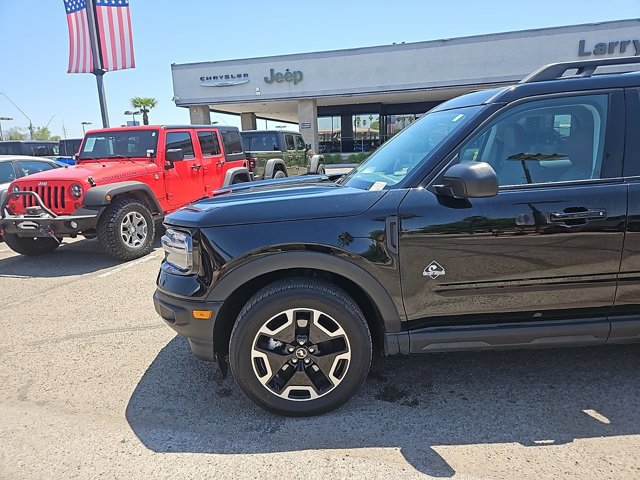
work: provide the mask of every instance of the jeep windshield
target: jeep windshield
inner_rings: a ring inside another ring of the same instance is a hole
[[[146,158],[148,149],[156,152],[158,135],[158,130],[137,130],[124,130],[108,132],[99,132],[88,134],[86,137],[79,155],[79,160],[100,160],[112,158]]]
[[[384,144],[373,154],[339,183],[361,189],[382,190],[393,186],[400,182],[415,168],[439,145],[454,131],[476,114],[484,106],[472,106],[442,111],[432,111],[399,133],[393,138]]]

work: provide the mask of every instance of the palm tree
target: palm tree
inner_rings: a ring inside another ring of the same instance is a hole
[[[142,112],[144,125],[149,125],[148,114],[151,109],[157,107],[157,101],[155,98],[147,97],[135,97],[130,100],[132,108],[138,109]]]

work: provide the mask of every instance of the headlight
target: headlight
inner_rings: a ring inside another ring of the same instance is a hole
[[[179,232],[168,228],[161,239],[162,246],[165,252],[165,261],[183,273],[190,273],[193,267],[193,241],[191,236],[187,233]]]
[[[81,185],[79,184],[72,184],[71,188],[71,192],[72,196],[76,198],[80,198],[82,196],[83,190]]]
[[[13,187],[12,190],[13,193],[21,191],[20,190],[20,189],[17,185]]]

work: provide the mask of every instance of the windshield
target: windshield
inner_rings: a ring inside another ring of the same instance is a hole
[[[99,132],[87,135],[83,144],[82,149],[79,155],[79,160],[88,159],[97,159],[127,157],[127,158],[138,157],[147,157],[147,150],[151,150],[156,151],[158,134],[158,130],[134,130],[128,131]]]
[[[474,106],[444,111],[429,113],[399,133],[380,148],[367,160],[350,173],[341,183],[356,188],[371,190],[382,190],[393,186],[400,182],[415,168],[440,144],[454,131],[480,110],[483,106]]]

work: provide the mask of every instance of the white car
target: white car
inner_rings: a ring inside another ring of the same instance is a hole
[[[65,164],[48,158],[41,157],[14,155],[0,155],[0,206],[5,197],[10,184],[15,179],[43,171],[66,166]]]

